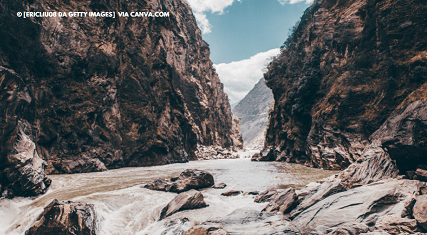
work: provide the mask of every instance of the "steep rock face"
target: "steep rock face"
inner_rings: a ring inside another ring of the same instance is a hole
[[[273,101],[273,95],[271,90],[266,85],[263,77],[254,87],[232,110],[233,114],[241,119],[241,124],[240,129],[242,134],[245,147],[249,148],[253,148],[262,147],[264,144],[265,136],[265,132],[268,121],[268,111]]]
[[[237,116],[233,115],[232,116],[232,131],[231,136],[234,146],[241,149],[242,147],[243,149],[243,139],[241,131],[240,133],[241,125],[241,121]]]
[[[0,44],[0,65],[17,73],[29,96],[20,99],[29,102],[27,109],[16,116],[2,114],[2,121],[8,130],[12,129],[18,118],[26,120],[33,126],[33,135],[37,148],[37,152],[47,163],[48,172],[66,173],[96,171],[126,166],[141,166],[183,162],[193,159],[197,144],[227,147],[234,146],[230,136],[232,128],[232,118],[227,96],[209,58],[209,47],[203,40],[190,9],[184,0],[100,1],[91,0],[79,1],[11,1],[0,0],[0,33],[2,37]],[[17,18],[15,12],[30,11],[45,11],[68,12],[77,10],[84,12],[113,11],[134,11],[169,12],[170,17],[162,18],[140,17],[89,17]],[[0,159],[4,159],[9,149],[2,146]]]
[[[384,0],[380,1],[366,0],[320,0],[315,2],[308,8],[280,56],[271,63],[265,77],[268,86],[273,90],[275,105],[270,117],[265,146],[272,146],[281,152],[281,157],[286,161],[304,163],[310,166],[328,169],[343,169],[360,158],[365,147],[370,145],[369,136],[376,131],[406,97],[426,82],[427,76],[427,36],[427,21],[424,16],[427,12],[427,3],[423,1]]]
[[[45,163],[39,156],[36,151],[36,146],[32,139],[33,130],[28,122],[19,117],[27,111],[31,102],[31,98],[22,78],[13,71],[0,66],[0,162],[0,190],[0,194],[8,197],[19,196],[34,196],[44,193],[50,185],[51,180],[45,176]]]

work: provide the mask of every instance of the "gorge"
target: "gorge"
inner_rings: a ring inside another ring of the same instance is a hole
[[[427,232],[427,144],[427,18],[427,2],[420,0],[315,0],[307,9],[282,47],[281,52],[268,66],[264,76],[244,100],[231,111],[227,94],[209,58],[209,47],[203,39],[190,7],[185,0],[83,0],[22,0],[14,1],[0,0],[0,171],[0,234],[7,234],[211,234],[423,234]],[[169,12],[170,16],[162,18],[98,18],[74,17],[18,18],[16,11],[72,11],[76,10],[89,12],[114,11],[138,11]],[[254,139],[250,146],[262,148],[258,155],[240,148]],[[193,179],[194,175],[208,176],[203,188]]]

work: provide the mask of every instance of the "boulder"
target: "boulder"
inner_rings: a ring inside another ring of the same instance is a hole
[[[214,180],[213,176],[209,173],[205,171],[192,169],[188,169],[182,172],[178,178],[172,178],[171,180],[163,179],[157,179],[150,183],[145,185],[144,187],[152,190],[172,192],[180,193],[181,192],[187,191],[191,189],[197,189],[210,187],[214,184]]]
[[[189,190],[191,191],[181,193],[179,194],[170,202],[161,211],[159,219],[161,220],[177,212],[185,210],[201,208],[209,206],[208,205],[204,200],[203,194],[195,190]]]
[[[231,190],[232,191],[225,192],[220,195],[224,196],[236,196],[242,193],[243,193],[243,191]]]
[[[211,187],[217,189],[222,189],[226,187],[227,185],[224,183],[219,183],[221,184],[216,184],[213,186]]]
[[[251,161],[275,161],[277,157],[278,153],[278,151],[272,147],[266,147],[266,148],[262,150],[259,154],[254,154],[252,158],[251,157]]]
[[[55,198],[48,206],[44,208],[44,212],[40,215],[34,225],[30,229],[26,231],[25,235],[43,235],[47,234],[64,235],[96,235],[97,217],[93,205],[84,203],[66,202],[58,202]]]
[[[259,192],[257,191],[252,191],[247,193],[249,194],[247,195],[259,195]]]
[[[345,223],[364,223],[370,227],[375,226],[379,218],[386,216],[391,216],[401,218],[403,214],[406,214],[406,206],[413,200],[414,192],[418,192],[423,183],[419,181],[389,179],[388,180],[380,181],[367,185],[359,187],[332,195],[320,201],[301,212],[298,216],[294,218],[292,222],[300,229],[302,233],[309,233],[314,230],[318,226],[325,226],[330,228],[338,226]]]
[[[230,214],[224,217],[211,220],[205,222],[200,225],[196,226],[189,230],[194,233],[186,233],[189,235],[207,234],[211,235],[216,234],[239,234],[243,235],[266,234],[277,234],[298,235],[302,233],[282,214],[272,213],[260,213],[259,211],[242,209],[237,209]],[[214,232],[222,232],[220,233],[212,233]],[[197,231],[201,233],[196,233]]]
[[[281,190],[275,189],[277,188],[271,188],[273,189],[269,189],[260,193],[255,197],[254,202],[260,203],[265,202],[266,202],[270,201],[272,197],[278,194]]]
[[[327,197],[334,194],[341,192],[346,191],[346,188],[338,181],[334,181],[336,182],[325,182],[312,190],[311,192],[307,193],[303,199],[295,209],[290,213],[290,217],[293,218],[295,217],[308,208]]]
[[[425,229],[427,229],[427,195],[420,195],[417,199],[417,200],[413,208],[413,215],[416,220],[420,226],[421,226]]]
[[[298,198],[293,188],[289,188],[285,190],[284,191],[277,194],[273,197],[272,198],[269,203],[262,211],[269,212],[279,212],[283,214],[289,213],[292,209],[294,209],[297,203]]]
[[[422,169],[418,168],[415,172],[414,174],[415,174],[417,180],[421,180],[422,181],[427,182],[427,170]]]

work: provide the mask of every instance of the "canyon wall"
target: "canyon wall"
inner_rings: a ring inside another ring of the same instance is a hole
[[[98,171],[119,167],[144,166],[182,162],[194,159],[197,145],[218,145],[224,147],[231,147],[240,143],[234,143],[230,133],[239,133],[232,129],[232,116],[228,98],[209,58],[209,46],[203,41],[191,9],[184,0],[101,1],[97,0],[71,1],[55,0],[22,0],[16,1],[0,0],[0,44],[1,130],[0,168],[2,175],[3,189],[13,181],[4,169],[17,168],[9,156],[16,151],[22,132],[35,147],[32,155],[45,161],[46,173],[68,173]],[[22,11],[43,12],[116,12],[116,18],[106,17],[71,17],[29,18],[17,17],[17,13]],[[169,17],[158,18],[146,17],[118,17],[117,12],[169,12]]]
[[[427,2],[420,0],[405,1],[401,0],[317,0],[305,12],[290,38],[285,42],[281,55],[271,63],[265,77],[267,85],[273,91],[275,103],[269,121],[265,147],[274,147],[276,154],[275,159],[300,163],[310,166],[328,169],[343,169],[351,164],[365,160],[364,152],[374,143],[385,150],[392,159],[401,159],[414,154],[420,159],[426,154],[425,139],[422,134],[427,130],[423,123],[423,114],[413,115],[415,124],[399,126],[401,132],[406,134],[405,138],[386,131],[397,123],[389,125],[376,132],[395,110],[401,113],[414,102],[423,102],[426,98],[424,90],[427,79]],[[404,139],[411,136],[415,139],[398,142],[399,138]],[[415,170],[416,166],[406,167],[398,166],[407,170]],[[422,164],[425,160],[413,164]],[[406,128],[406,132],[401,131]]]

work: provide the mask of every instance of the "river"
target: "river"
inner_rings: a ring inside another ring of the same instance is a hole
[[[147,167],[124,168],[111,170],[103,172],[61,175],[49,175],[53,182],[47,193],[33,199],[25,198],[4,199],[0,200],[0,234],[22,235],[34,222],[45,206],[50,203],[53,199],[85,202],[94,204],[98,215],[99,234],[106,235],[115,234],[126,235],[161,234],[166,228],[166,224],[175,218],[188,218],[188,222],[183,225],[189,227],[211,219],[224,216],[239,208],[261,210],[267,203],[253,203],[254,197],[246,193],[231,197],[220,196],[222,192],[231,190],[252,191],[262,191],[272,187],[284,188],[290,186],[298,189],[313,181],[330,176],[337,172],[310,168],[301,165],[278,162],[251,162],[249,158],[197,161],[186,163]],[[141,186],[157,178],[168,178],[177,176],[186,169],[198,169],[210,172],[214,177],[215,183],[226,183],[227,187],[223,189],[215,189],[211,188],[200,190],[209,206],[205,208],[180,212],[173,215],[162,221],[156,221],[162,208],[178,194],[173,193],[147,190]]]

